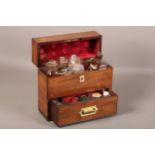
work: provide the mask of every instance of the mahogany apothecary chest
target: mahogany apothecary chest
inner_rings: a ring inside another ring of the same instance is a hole
[[[117,103],[118,97],[112,90],[113,67],[104,61],[102,54],[102,36],[98,33],[94,31],[89,31],[91,32],[87,32],[68,34],[37,38],[32,38],[32,61],[38,69],[38,108],[42,115],[49,121],[53,121],[59,126],[69,125],[69,124],[100,118],[106,116],[112,115],[116,114],[117,110]],[[66,67],[62,66],[60,60],[66,61]]]

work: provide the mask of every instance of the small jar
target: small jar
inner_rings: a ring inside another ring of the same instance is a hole
[[[90,65],[90,69],[93,70],[98,70],[100,65],[102,61],[103,56],[100,54],[98,54],[92,61]]]
[[[68,67],[69,66],[69,62],[68,59],[67,59],[64,57],[60,57],[59,60],[59,65],[60,69],[63,69]]]
[[[107,90],[103,90],[103,96],[105,97],[110,96],[110,92]]]
[[[108,63],[104,60],[102,58],[102,60],[99,65],[99,70],[103,70],[107,69],[108,65]]]
[[[94,58],[87,58],[82,60],[82,64],[84,65],[85,70],[89,70],[90,65]]]
[[[55,60],[51,60],[49,61],[45,64],[45,68],[47,75],[51,76],[55,74],[55,71],[56,73],[58,69],[58,65],[56,61]]]
[[[74,96],[69,96],[71,97],[66,97],[62,98],[62,102],[66,104],[73,104],[77,102],[78,100],[78,98]]]
[[[91,94],[91,97],[94,98],[98,98],[102,97],[102,94],[99,92],[95,92]]]
[[[83,102],[89,101],[87,100],[89,99],[87,95],[81,95],[83,96],[79,96],[78,101]]]
[[[101,70],[102,70],[106,69],[108,65],[106,61],[103,59],[103,55],[99,54],[100,55],[97,55],[95,59],[96,59],[96,64],[98,65],[98,69]]]
[[[68,59],[62,56],[62,57],[59,58],[59,63],[58,70],[56,74],[59,75],[68,75],[69,73],[69,63]]]
[[[79,73],[84,71],[84,66],[81,64],[76,64],[72,66],[70,67],[72,68],[70,68],[73,73]]]

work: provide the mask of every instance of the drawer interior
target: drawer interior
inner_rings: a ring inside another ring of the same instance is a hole
[[[90,102],[96,100],[105,99],[110,98],[114,96],[118,96],[112,91],[107,90],[109,89],[104,89],[102,90],[96,91],[88,93],[84,93],[73,96],[61,97],[51,101],[51,104],[55,104],[57,106],[72,106],[82,104],[86,104],[84,103]],[[103,91],[109,92],[109,95],[105,96],[103,96]]]

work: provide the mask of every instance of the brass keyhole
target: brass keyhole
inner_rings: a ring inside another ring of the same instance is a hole
[[[84,82],[85,80],[85,79],[84,75],[80,75],[80,83]]]

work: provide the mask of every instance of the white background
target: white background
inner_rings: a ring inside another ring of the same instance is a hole
[[[154,0],[96,0],[80,0],[76,1],[70,0],[63,0],[65,1],[59,0],[19,0],[1,0],[0,7],[0,21],[1,25],[45,25],[54,26],[63,25],[70,26],[74,25],[79,26],[85,25],[94,26],[99,25],[103,26],[116,25],[114,26],[125,25],[130,26],[141,25],[145,26],[146,25],[150,26],[155,24],[154,15]]]

